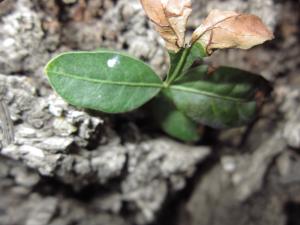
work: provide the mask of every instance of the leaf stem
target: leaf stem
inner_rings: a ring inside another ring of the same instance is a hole
[[[184,67],[187,60],[188,55],[190,54],[191,48],[190,46],[189,48],[185,48],[183,51],[179,61],[174,71],[169,77],[166,82],[166,85],[169,86],[181,73]]]

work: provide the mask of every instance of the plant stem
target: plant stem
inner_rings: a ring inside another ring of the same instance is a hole
[[[185,65],[188,55],[190,54],[191,48],[185,48],[183,51],[179,61],[174,71],[169,77],[166,82],[166,86],[169,86],[181,73]]]

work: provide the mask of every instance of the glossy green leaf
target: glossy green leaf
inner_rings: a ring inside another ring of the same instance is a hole
[[[111,51],[105,51],[101,50],[96,52],[77,52],[65,53],[60,55],[49,62],[45,70],[51,84],[58,94],[71,104],[80,107],[92,109],[110,113],[118,113],[130,111],[137,108],[145,103],[155,96],[161,90],[162,82],[152,69],[141,61],[126,55]]]
[[[248,123],[254,119],[259,105],[258,96],[263,96],[260,94],[270,92],[270,87],[268,82],[260,76],[252,74],[248,72],[237,69],[226,67],[221,67],[212,73],[207,73],[207,66],[200,66],[191,70],[180,80],[176,82],[168,88],[167,92],[169,97],[172,98],[176,106],[189,117],[195,121],[216,128],[226,128],[240,126]]]
[[[182,141],[189,142],[194,142],[200,139],[199,125],[186,116],[176,108],[174,104],[165,96],[162,94],[157,97],[155,97],[151,103],[153,115],[156,121],[163,131],[169,135]]]
[[[200,43],[195,43],[189,50],[189,51],[185,60],[184,59],[184,64],[180,74],[178,74],[178,76],[182,75],[184,73],[192,66],[195,61],[200,59],[206,57],[206,53],[204,49]],[[170,62],[169,76],[174,73],[175,70],[178,65],[184,54],[184,50],[186,49],[181,49],[180,51],[176,53],[172,52],[169,52]]]

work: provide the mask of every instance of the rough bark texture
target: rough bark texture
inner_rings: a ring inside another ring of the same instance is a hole
[[[98,200],[96,204],[100,211],[109,211],[114,214],[118,221],[124,219],[120,212],[125,209],[131,216],[125,215],[130,223],[144,224],[154,221],[156,213],[161,209],[169,194],[182,190],[185,186],[185,179],[193,175],[197,164],[207,157],[210,151],[208,147],[190,147],[165,138],[152,138],[142,137],[136,126],[128,127],[123,131],[130,135],[135,136],[131,142],[129,138],[122,141],[120,136],[115,132],[109,123],[102,119],[102,115],[93,116],[69,106],[61,99],[54,95],[39,97],[36,90],[32,85],[33,81],[29,78],[0,75],[0,82],[2,86],[1,92],[9,106],[11,116],[15,123],[15,143],[1,148],[2,155],[19,161],[36,171],[42,176],[52,178],[65,185],[70,185],[72,189],[80,191],[84,188],[91,186],[103,189],[92,201]],[[59,207],[58,198],[46,199],[46,215],[40,215],[47,225],[51,217],[48,213],[56,213],[55,208]],[[26,181],[25,174],[16,174],[20,182],[24,182],[26,187],[32,188],[38,180],[35,173],[31,181]],[[29,218],[21,218],[31,224],[37,224],[41,218],[29,214]],[[9,217],[14,216],[9,214],[5,221],[9,221]],[[36,210],[43,210],[39,205]],[[48,209],[48,201],[52,206]],[[105,217],[111,215],[106,212]],[[85,222],[82,224],[93,224]],[[64,224],[68,224],[67,220]]]
[[[7,146],[0,145],[0,225],[20,224],[33,225],[65,225],[74,224],[91,225],[162,224],[190,225],[239,224],[290,225],[299,224],[299,188],[300,110],[300,89],[299,4],[295,1],[256,0],[252,1],[214,1],[193,1],[193,16],[190,22],[189,32],[193,30],[212,8],[244,11],[259,15],[275,31],[276,39],[272,43],[246,52],[234,50],[218,52],[208,61],[216,65],[225,64],[260,73],[275,84],[273,96],[264,107],[258,120],[248,127],[221,131],[207,131],[202,144],[192,146],[172,140],[154,128],[147,113],[143,110],[123,115],[111,116],[95,112],[89,112],[69,106],[51,90],[43,73],[43,67],[49,59],[60,52],[70,50],[91,50],[99,48],[122,49],[148,62],[163,75],[167,68],[167,56],[163,48],[163,44],[145,16],[138,0],[39,0],[4,0],[0,5],[0,101],[7,105],[14,123],[15,143]]]

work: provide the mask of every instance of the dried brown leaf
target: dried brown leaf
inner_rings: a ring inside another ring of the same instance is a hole
[[[192,39],[192,43],[197,41],[201,42],[204,47],[206,47],[208,54],[211,54],[214,49],[235,48],[248,49],[256,45],[261,44],[266,41],[270,40],[274,37],[272,33],[266,26],[259,17],[249,14],[243,14],[235,12],[230,11],[226,11],[212,10],[202,24],[197,28],[193,34]]]
[[[167,49],[176,52],[185,45],[185,37],[186,25],[189,17],[192,11],[191,4],[190,0],[140,0],[147,15],[152,21],[155,25],[156,30],[160,33],[161,37],[165,40]]]

